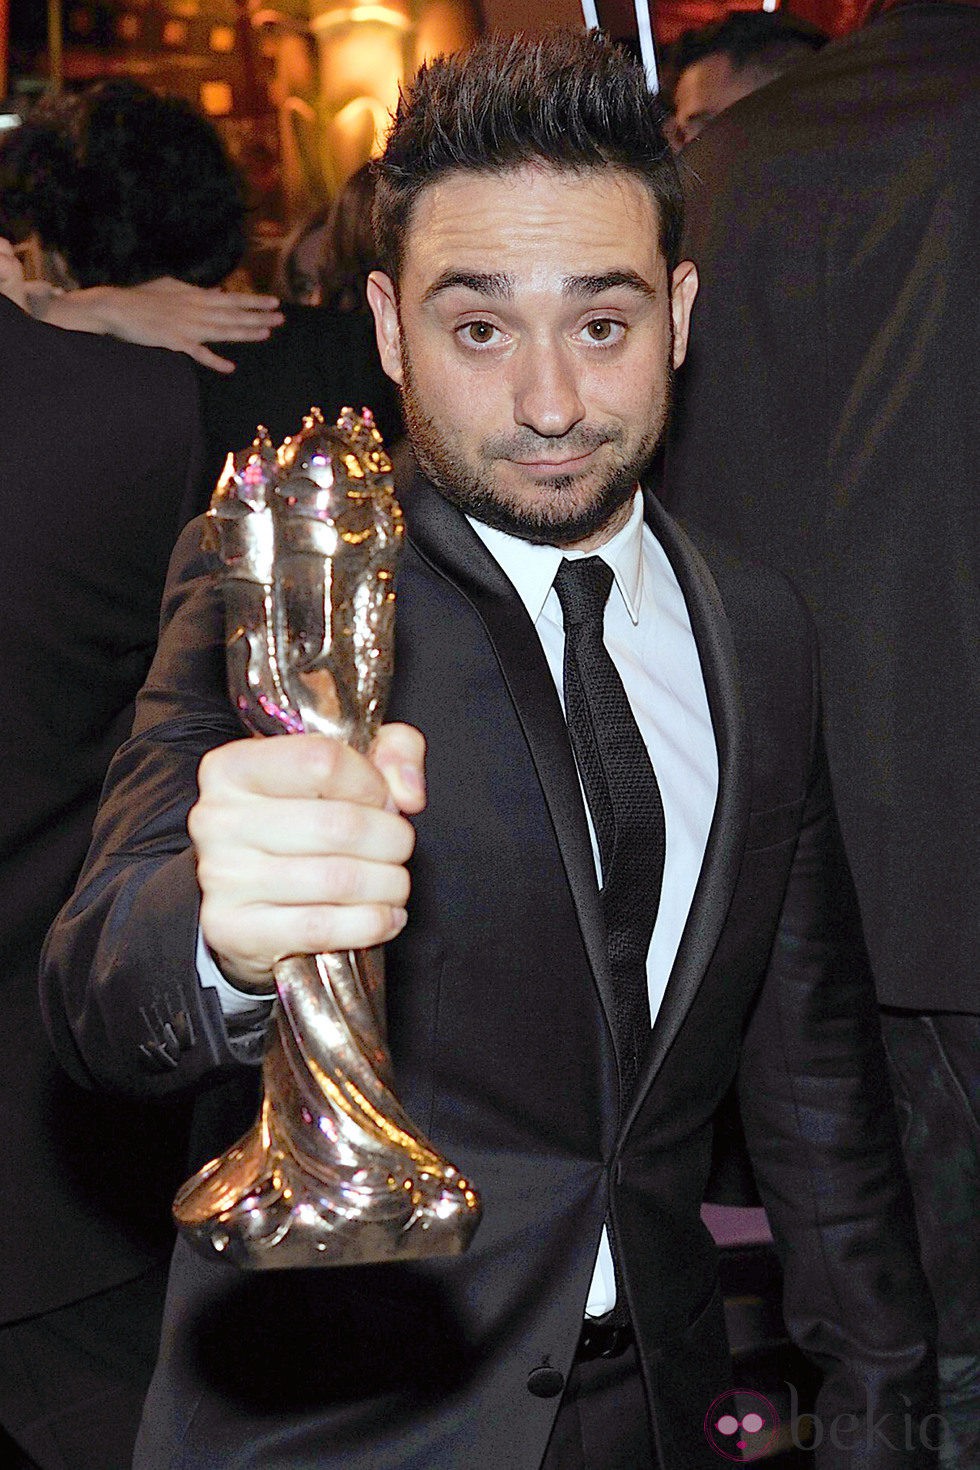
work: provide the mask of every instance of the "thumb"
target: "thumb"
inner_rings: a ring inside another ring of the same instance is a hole
[[[424,766],[426,749],[424,736],[415,728],[406,724],[393,723],[384,726],[380,729],[371,748],[370,758],[387,782],[394,806],[403,813],[416,814],[424,809],[426,802]]]

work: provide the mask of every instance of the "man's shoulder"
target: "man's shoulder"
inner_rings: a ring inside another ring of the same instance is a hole
[[[772,564],[747,554],[733,543],[713,534],[685,516],[676,517],[655,502],[656,509],[652,529],[671,557],[683,589],[685,571],[705,574],[719,595],[729,619],[750,618],[757,623],[763,616],[766,623],[798,628],[809,636],[810,617],[803,599],[790,579]]]
[[[754,184],[772,205],[774,191],[796,182],[813,190],[824,180],[829,188],[855,174],[857,189],[865,188],[862,161],[870,149],[873,158],[908,139],[927,149],[942,144],[940,122],[954,131],[978,111],[976,70],[980,56],[980,10],[968,0],[912,2],[894,8],[871,25],[838,40],[719,114],[681,157],[681,173],[690,206],[712,209],[721,197],[730,201],[735,221],[745,212],[743,190]],[[968,136],[963,139],[964,153],[976,155]],[[868,130],[869,109],[873,109],[875,126]]]
[[[112,336],[75,330],[38,320],[0,296],[0,371],[5,379],[15,383],[18,377],[26,377],[36,385],[70,384],[69,405],[92,400],[121,399],[128,404],[151,393],[157,396],[152,408],[159,417],[169,417],[174,398],[185,412],[187,403],[196,406],[197,396],[193,370],[187,356],[165,349],[126,342]]]

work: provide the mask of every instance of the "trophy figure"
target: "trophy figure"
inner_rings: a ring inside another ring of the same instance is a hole
[[[276,997],[263,1064],[263,1098],[259,1119],[245,1136],[181,1187],[173,1207],[179,1230],[198,1248],[252,1270],[385,1261],[457,1253],[466,1248],[481,1214],[475,1191],[414,1127],[396,1099],[385,1035],[383,957],[377,950],[286,957],[275,966]],[[261,427],[250,449],[229,457],[212,499],[207,533],[223,564],[230,697],[247,727],[257,734],[324,733],[366,752],[380,724],[392,671],[395,566],[404,528],[382,442],[368,409],[358,416],[346,408],[333,427],[314,408],[299,433],[276,450]]]

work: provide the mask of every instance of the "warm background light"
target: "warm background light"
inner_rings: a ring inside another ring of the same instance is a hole
[[[0,101],[8,58],[13,96],[7,111],[23,108],[40,88],[77,88],[101,77],[128,75],[162,91],[186,95],[215,120],[251,183],[258,271],[291,226],[333,198],[352,172],[380,149],[399,90],[426,57],[465,48],[481,30],[540,35],[553,25],[582,26],[582,0],[15,0],[0,0]],[[776,0],[652,0],[653,25],[660,54],[684,30],[719,18],[727,9],[771,7]],[[863,0],[788,0],[792,11],[835,35],[854,27]],[[631,19],[635,0],[596,0],[614,35],[617,15]]]

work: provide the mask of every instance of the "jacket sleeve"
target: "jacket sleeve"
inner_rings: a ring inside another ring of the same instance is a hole
[[[223,611],[212,577],[213,558],[200,550],[201,520],[189,524],[176,546],[164,596],[160,645],[138,702],[133,732],[110,766],[88,856],[74,893],[49,931],[41,966],[41,1001],[47,1027],[58,1058],[77,1082],[145,1098],[160,1097],[259,1061],[268,1007],[249,1012],[227,1027],[215,991],[198,983],[196,964],[199,889],[185,821],[197,795],[197,767],[205,750],[243,735],[226,694]]]
[[[834,812],[814,693],[813,758],[801,829],[766,977],[745,1036],[738,1082],[742,1117],[757,1182],[782,1260],[785,1280],[785,1316],[790,1335],[825,1375],[817,1406],[817,1470],[918,1470],[934,1463],[935,1421],[921,1422],[935,1410],[934,1311],[918,1261],[918,1244],[885,1061],[873,983],[862,940],[857,904]]]

